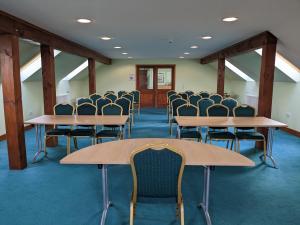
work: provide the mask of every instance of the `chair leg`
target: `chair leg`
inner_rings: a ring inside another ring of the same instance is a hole
[[[266,145],[266,141],[265,138],[263,142],[265,143],[263,143],[264,147],[264,161],[266,161],[266,157],[267,151],[266,153],[267,149]]]
[[[226,148],[228,149],[229,147],[229,140],[227,140]]]
[[[234,140],[231,140],[231,145],[230,150],[233,150],[233,146]]]
[[[180,225],[184,225],[184,206],[183,201],[180,205]]]
[[[44,139],[44,153],[46,157],[47,153],[47,149],[46,151],[47,145],[46,146],[47,137],[45,134]]]
[[[67,136],[67,155],[71,154],[70,153],[70,136]]]
[[[169,132],[170,136],[172,136],[172,123],[170,121]]]
[[[239,154],[240,152],[240,142],[241,141],[237,140],[237,150]]]
[[[78,150],[78,146],[77,139],[76,137],[73,137],[74,146],[76,150]]]
[[[130,207],[130,225],[131,225],[135,224],[133,223],[135,214],[135,207],[133,202],[131,200]]]

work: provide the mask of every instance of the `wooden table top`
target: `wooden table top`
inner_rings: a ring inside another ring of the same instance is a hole
[[[275,128],[283,127],[287,127],[287,125],[283,123],[264,117],[206,117],[176,116],[175,118],[179,126],[200,126],[221,127],[277,127]]]
[[[93,145],[79,150],[63,158],[59,163],[64,164],[130,164],[130,158],[131,152],[140,147],[150,144],[159,144],[157,143],[167,144],[182,152],[186,158],[186,165],[195,165],[218,166],[255,166],[254,162],[240,154],[234,152],[217,146],[186,140],[172,139],[146,138],[141,139],[130,139],[108,142],[101,144]]]
[[[35,124],[54,125],[121,125],[125,125],[128,119],[128,116],[121,116],[99,115],[49,115],[44,115],[27,121],[25,121],[25,124]]]

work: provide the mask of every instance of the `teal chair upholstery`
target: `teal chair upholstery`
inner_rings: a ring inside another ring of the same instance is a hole
[[[221,95],[217,94],[213,94],[209,96],[210,99],[214,101],[215,104],[220,104],[223,99],[223,97]]]
[[[189,100],[190,104],[194,105],[194,106],[198,107],[198,102],[201,98],[201,96],[193,94],[194,95],[189,96]]]
[[[174,100],[171,103],[171,117],[169,123],[169,127],[170,125],[169,132],[171,136],[172,134],[172,127],[173,123],[176,123],[175,116],[177,116],[177,108],[180,107],[180,106],[188,103],[187,100],[180,98],[178,98]]]
[[[124,91],[118,91],[118,95],[117,93],[118,98],[121,98],[123,94],[126,94],[128,92]]]
[[[77,100],[77,105],[80,105],[84,103],[89,103],[93,104],[93,101],[89,98],[81,98]]]
[[[176,91],[172,90],[171,90],[167,92],[167,97],[168,99],[171,95],[176,94]]]
[[[139,117],[140,115],[140,100],[141,96],[140,91],[136,90],[129,93],[132,95],[133,95],[133,100],[134,108],[133,106],[134,110],[137,110]]]
[[[133,178],[133,190],[130,208],[130,225],[134,225],[135,208],[136,210],[137,203],[141,202],[146,203],[153,203],[157,202],[162,203],[168,202],[170,203],[174,202],[177,206],[177,216],[180,215],[180,224],[184,225],[184,213],[181,187],[183,173],[184,169],[185,159],[183,154],[174,148],[167,145],[161,145],[148,145],[138,150],[133,151],[130,161]]]
[[[194,94],[194,92],[189,90],[185,91],[185,93],[186,93],[188,97]]]
[[[179,127],[178,136],[179,139],[191,139],[195,140],[196,139],[199,143],[202,139],[201,134],[201,132],[199,132],[197,127]],[[199,110],[196,106],[189,104],[184,104],[177,108],[177,115],[180,116],[195,116],[193,117],[199,116]]]
[[[208,92],[204,91],[202,92],[200,92],[199,95],[203,98],[209,98],[210,94]]]
[[[110,93],[106,95],[105,94],[105,98],[107,98],[111,100],[113,103],[118,97],[117,96],[111,93]]]
[[[233,116],[233,110],[238,104],[237,100],[236,100],[232,98],[226,98],[222,100],[221,104],[227,107],[228,107],[229,111],[229,116]]]
[[[231,142],[231,145],[230,150],[231,148],[232,150],[235,139],[235,135],[233,133],[229,132],[227,127],[209,127],[207,133],[205,141],[206,143],[209,138],[211,144],[212,142],[212,140],[221,141],[227,141],[227,149],[229,146],[229,142]],[[210,117],[228,117],[229,113],[229,109],[227,107],[220,104],[216,104],[207,108],[207,115]]]
[[[101,98],[101,95],[100,95],[96,93],[89,96],[89,97],[92,101],[92,102],[96,107],[96,104],[97,100]]]
[[[108,104],[112,103],[112,101],[110,99],[106,98],[102,98],[98,99],[96,104],[98,112],[97,111],[98,115],[102,115],[102,107]]]
[[[183,99],[188,100],[188,95],[184,92],[179,93],[177,94],[183,98]]]
[[[214,101],[208,98],[203,98],[199,100],[197,104],[198,105],[199,113],[200,116],[207,116],[207,108],[213,105],[214,103]]]
[[[115,94],[115,92],[113,91],[108,91],[103,95],[105,96],[109,94]]]

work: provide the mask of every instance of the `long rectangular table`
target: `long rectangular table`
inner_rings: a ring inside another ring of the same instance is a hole
[[[103,210],[101,218],[101,225],[104,225],[106,220],[108,209],[112,206],[109,198],[107,165],[129,165],[131,153],[136,149],[149,144],[167,144],[180,151],[184,154],[186,160],[185,165],[204,166],[204,182],[202,199],[199,206],[203,209],[207,225],[211,225],[212,224],[208,209],[209,207],[210,183],[210,172],[211,166],[255,166],[254,162],[244,156],[217,146],[191,141],[175,139],[144,138],[142,139],[130,139],[108,142],[101,144],[93,145],[75,152],[67,156],[60,161],[61,164],[85,164],[102,165],[102,182],[103,204]]]
[[[247,127],[264,128],[268,128],[267,149],[266,156],[270,159],[272,163],[274,168],[278,168],[275,161],[273,157],[273,149],[274,129],[282,127],[287,127],[287,125],[283,123],[264,117],[205,117],[183,116],[176,116],[175,118],[179,127],[238,127]],[[263,159],[262,155],[260,158]],[[263,161],[266,163],[266,160]]]
[[[43,115],[27,121],[25,121],[25,124],[30,124],[35,125],[36,131],[36,141],[37,151],[34,157],[33,161],[35,162],[38,157],[43,151],[42,126],[49,125],[55,125],[53,126],[62,125],[76,126],[79,125],[89,125],[98,126],[113,125],[120,126],[122,130],[123,138],[124,136],[125,130],[124,128],[129,118],[128,116],[103,115]]]

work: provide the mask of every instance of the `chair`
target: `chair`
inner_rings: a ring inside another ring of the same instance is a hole
[[[77,101],[77,105],[80,105],[84,103],[89,103],[93,104],[93,103],[92,99],[88,98],[79,98]]]
[[[113,91],[108,91],[103,95],[106,96],[108,94],[115,94],[115,92]]]
[[[191,104],[197,107],[199,105],[197,105],[199,100],[201,99],[201,96],[193,94],[194,95],[189,96],[189,100],[190,104]]]
[[[110,99],[113,103],[118,97],[117,96],[111,93],[110,93],[106,95],[105,94],[105,98]]]
[[[129,117],[128,126],[129,124],[129,129],[131,132],[131,126],[130,111],[130,105],[131,103],[129,99],[122,97],[120,98],[119,98],[114,102],[117,104],[122,107],[123,111],[122,115],[128,115]]]
[[[134,225],[134,220],[137,203],[142,202],[148,202],[153,203],[154,201],[169,202],[173,202],[177,204],[176,211],[176,216],[180,216],[180,224],[184,225],[184,206],[182,196],[182,179],[185,162],[185,157],[181,152],[168,145],[160,144],[154,145],[147,145],[139,149],[134,151],[131,155],[130,161],[133,179],[133,191],[130,206],[130,225]]]
[[[168,122],[170,122],[171,114],[172,111],[171,106],[171,102],[176,99],[178,98],[182,98],[183,97],[177,94],[172,94],[174,95],[170,95],[168,99],[168,105],[167,112],[168,118]]]
[[[176,91],[172,90],[171,90],[167,92],[167,97],[168,99],[171,95],[176,94]]]
[[[210,99],[214,101],[215,104],[220,104],[223,99],[223,97],[221,95],[217,94],[213,94],[209,96]]]
[[[124,91],[118,91],[118,95],[117,93],[118,98],[121,98],[123,94],[126,94],[128,92]]]
[[[188,97],[194,94],[194,92],[189,90],[185,91],[185,93],[186,93]]]
[[[134,122],[134,96],[132,94],[128,93],[126,94],[125,94],[121,97],[128,98],[126,99],[130,100],[131,104],[130,103],[130,108],[132,123],[133,126]]]
[[[179,98],[176,99],[171,102],[171,118],[169,122],[170,127],[169,130],[170,135],[172,135],[172,124],[175,123],[176,123],[175,116],[177,116],[177,108],[180,107],[180,106],[188,103],[185,99]]]
[[[72,130],[70,134],[72,138],[73,137],[74,138],[75,148],[78,149],[77,138],[80,137],[90,137],[92,140],[92,144],[96,143],[95,142],[95,125],[78,125],[77,128]],[[97,113],[97,107],[90,103],[84,103],[82,104],[77,106],[76,111],[78,116],[79,115],[96,115]]]
[[[88,97],[92,100],[92,102],[96,107],[96,104],[97,100],[101,98],[101,95],[100,95],[96,93],[93,94]]]
[[[235,139],[235,135],[233,133],[229,132],[227,127],[209,127],[207,133],[205,141],[206,143],[208,138],[209,139],[211,145],[212,140],[221,141],[227,141],[227,149],[229,146],[229,142],[231,142],[231,146],[230,149],[234,148],[233,147],[233,144]],[[229,113],[229,109],[225,106],[220,104],[215,104],[207,108],[207,116],[212,117],[228,117]]]
[[[214,101],[208,98],[203,98],[199,100],[197,104],[199,109],[199,115],[202,116],[207,116],[207,108],[213,105],[214,103]]]
[[[236,127],[235,129],[235,133],[237,144],[237,151],[240,152],[240,141],[243,140],[262,141],[263,141],[264,159],[266,159],[266,140],[264,135],[256,131],[255,128],[251,127]],[[238,106],[234,108],[233,113],[234,117],[255,117],[256,115],[255,108],[252,107],[248,105],[243,104]]]
[[[44,148],[45,156],[47,153],[46,146],[46,142],[48,138],[52,137],[65,136],[67,139],[67,154],[70,154],[70,138],[71,128],[66,128],[66,125],[60,125],[58,126],[54,126],[54,128],[50,130],[47,130],[44,137]],[[58,104],[53,107],[53,111],[54,115],[73,115],[74,113],[74,108],[72,105],[68,104]]]
[[[102,115],[102,107],[110,103],[112,103],[112,101],[110,99],[106,98],[101,98],[97,100],[96,104],[98,112],[97,113],[98,115]]]
[[[101,143],[103,138],[112,138],[121,139],[122,136],[121,127],[117,125],[105,125],[103,129],[96,134],[96,138],[97,144],[99,139],[100,141]],[[123,110],[121,106],[115,103],[111,103],[102,107],[102,115],[117,115],[122,116],[123,114]],[[117,129],[118,128],[120,129]]]
[[[209,98],[210,94],[208,92],[204,91],[202,92],[200,92],[199,95],[203,98]]]
[[[178,136],[179,139],[196,139],[199,143],[202,139],[201,134],[202,133],[198,131],[197,127],[179,127]],[[189,104],[185,104],[180,106],[177,108],[177,115],[180,116],[199,116],[199,110],[196,106]]]
[[[129,93],[132,95],[133,95],[134,99],[134,107],[132,108],[137,109],[139,117],[140,115],[140,98],[141,94],[140,96],[140,91],[136,90]]]
[[[226,98],[222,100],[221,103],[223,105],[229,108],[229,116],[233,116],[233,110],[238,104],[237,100],[236,100],[232,98]]]
[[[183,99],[188,100],[188,95],[184,92],[179,93],[177,94],[183,98]]]

